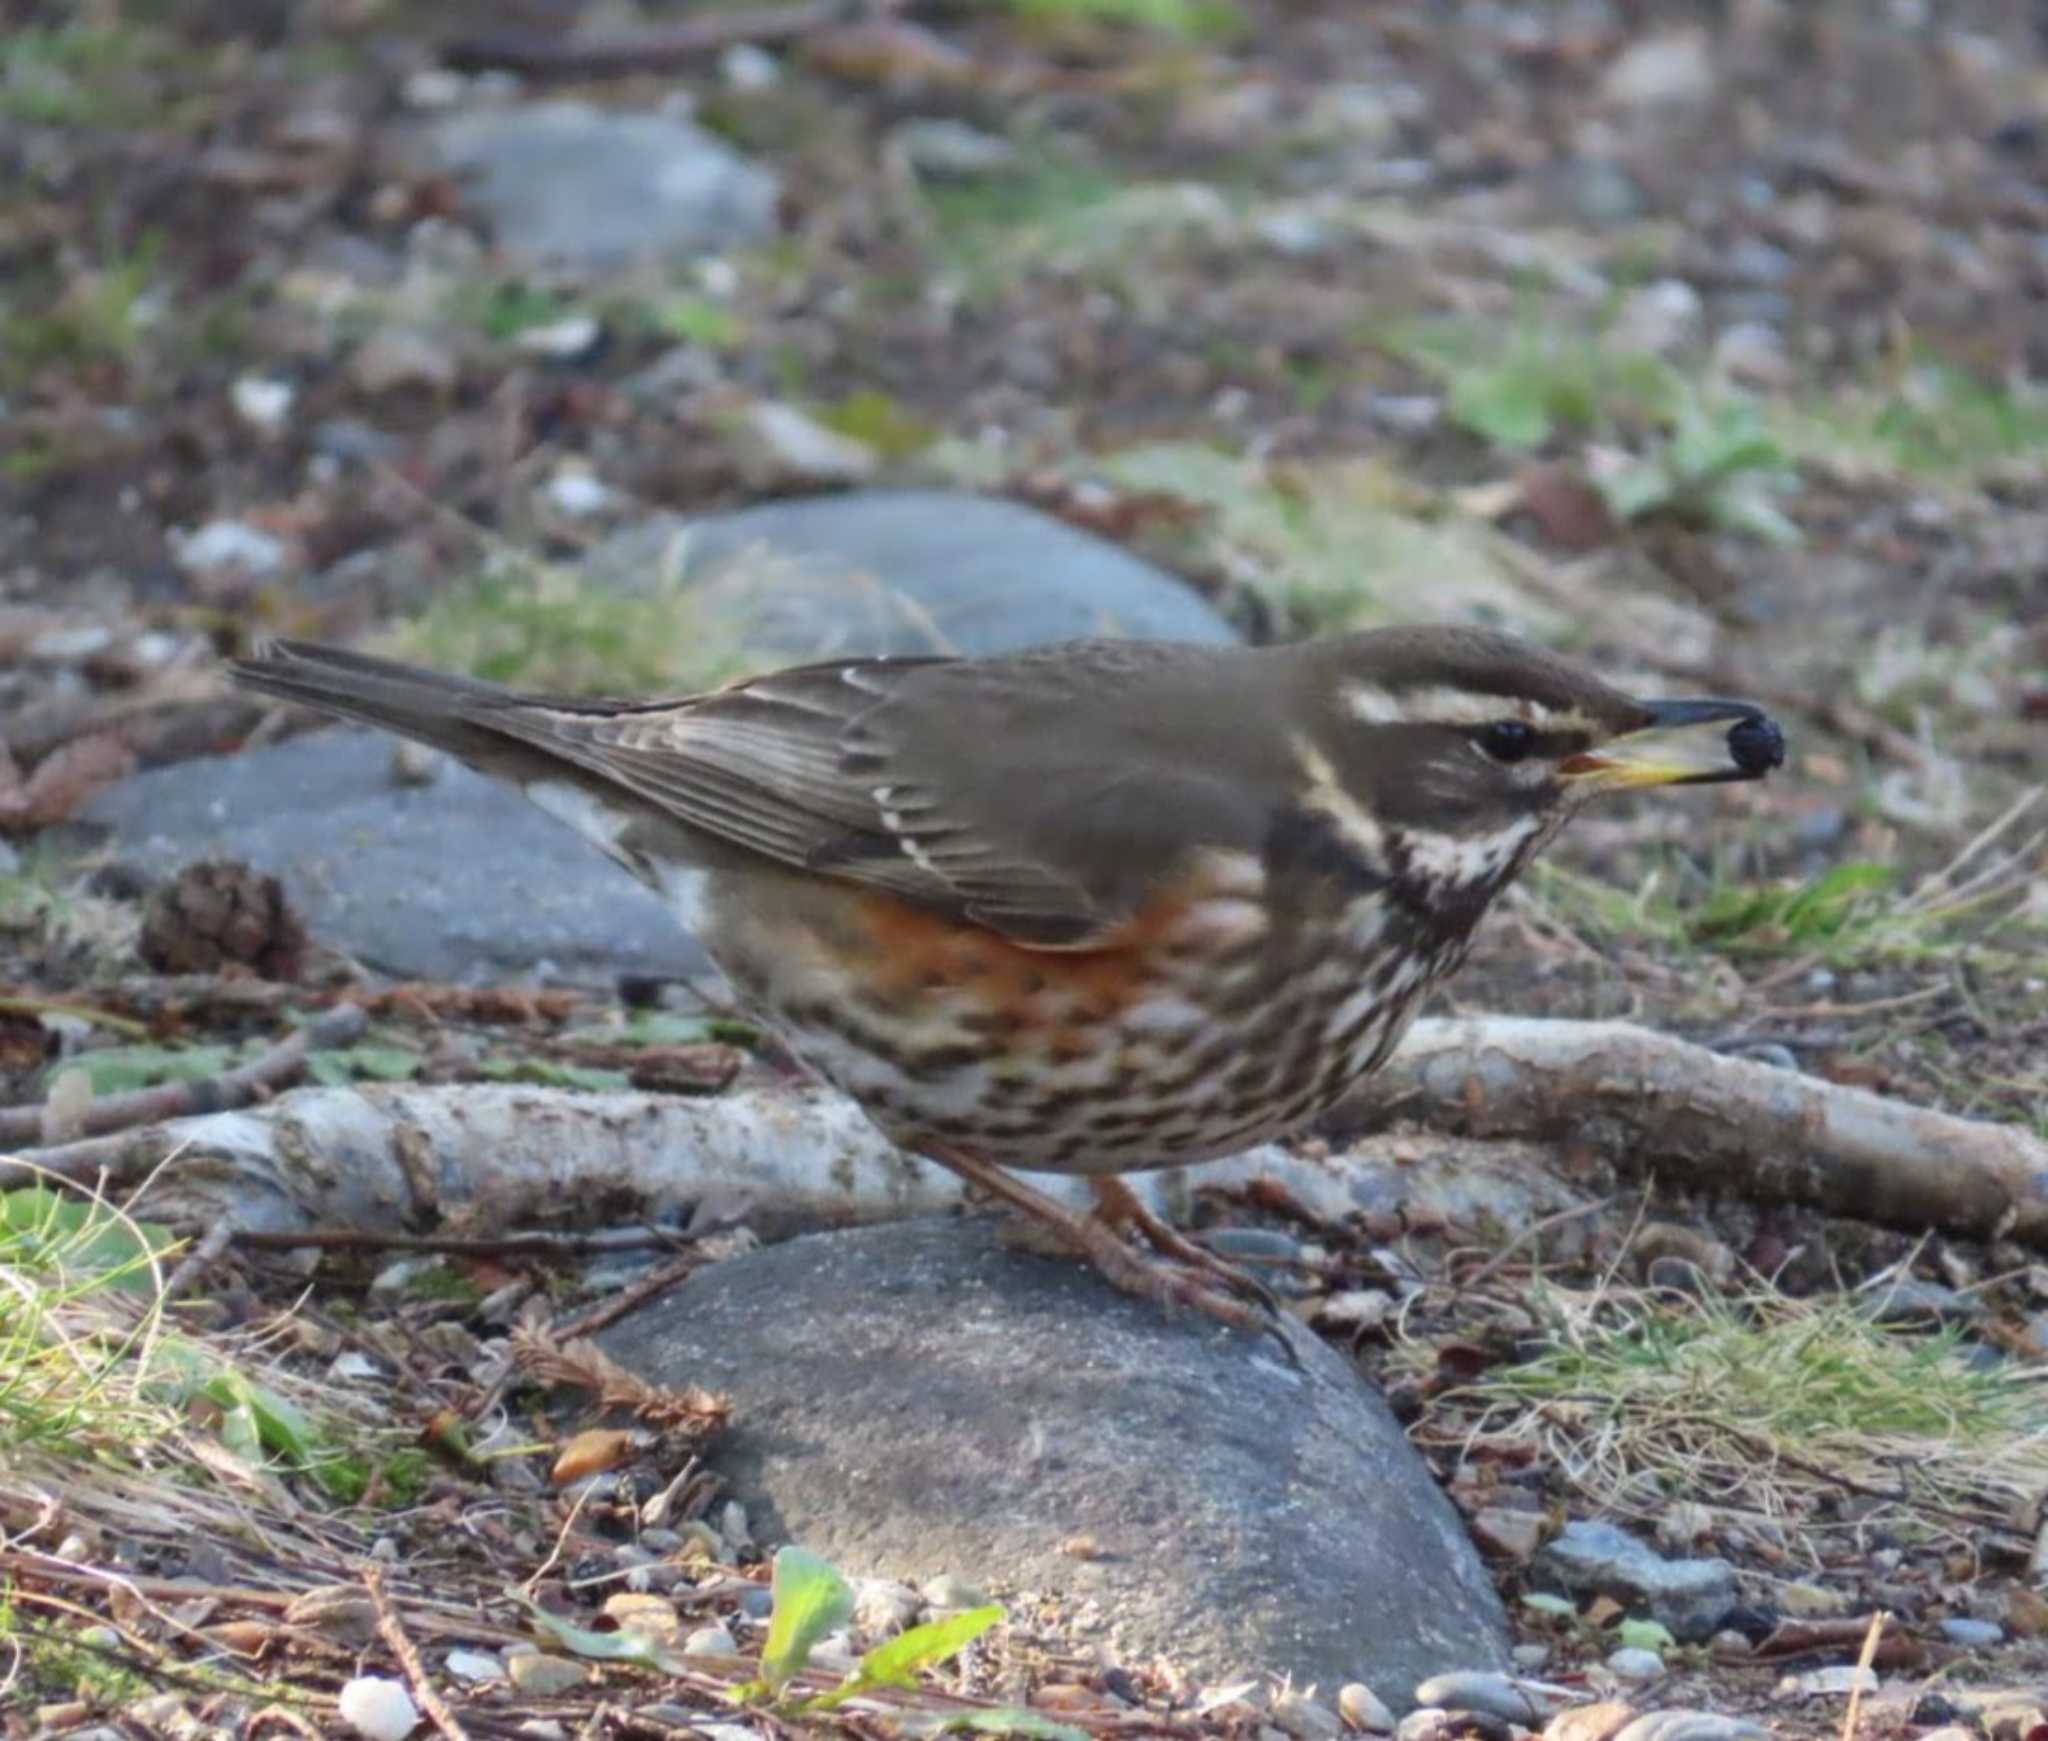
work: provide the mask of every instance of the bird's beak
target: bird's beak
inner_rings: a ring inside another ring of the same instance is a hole
[[[1783,764],[1786,752],[1783,733],[1776,723],[1754,704],[1719,700],[1674,700],[1643,703],[1648,722],[1593,750],[1565,758],[1560,770],[1569,781],[1602,791],[1673,785],[1690,785],[1757,780]],[[1706,729],[1717,726],[1728,728],[1720,733]]]

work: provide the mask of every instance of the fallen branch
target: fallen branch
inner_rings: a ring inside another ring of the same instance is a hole
[[[804,0],[800,3],[714,15],[663,28],[573,36],[532,31],[511,31],[452,40],[443,46],[440,59],[452,70],[464,72],[503,69],[534,76],[604,77],[674,70],[739,42],[762,44],[787,40],[845,21],[857,11],[844,0]]]
[[[330,986],[205,974],[133,976],[80,989],[92,1002],[75,1004],[50,999],[28,985],[0,984],[0,1006],[29,1014],[65,1013],[145,1037],[153,1024],[186,1024],[269,1014],[285,1009],[323,1009],[344,1002],[359,1005],[370,1017],[505,1024],[559,1023],[596,1006],[614,1007],[594,993],[563,987],[466,986],[425,981],[401,981],[379,987],[352,981]]]
[[[1151,1209],[1185,1223],[1196,1190],[1276,1184],[1320,1219],[1398,1208],[1459,1223],[1483,1211],[1514,1225],[1573,1205],[1574,1195],[1542,1166],[1563,1140],[1633,1174],[1671,1167],[1691,1184],[1914,1228],[2048,1244],[2048,1144],[2021,1128],[1973,1122],[1706,1049],[1625,1024],[1486,1018],[1419,1022],[1397,1058],[1345,1115],[1358,1140],[1327,1158],[1270,1145],[1227,1160],[1132,1177]],[[565,1207],[669,1224],[746,1221],[762,1234],[947,1211],[962,1201],[957,1179],[894,1148],[847,1100],[822,1088],[762,1082],[710,1097],[578,1093],[505,1084],[305,1088],[258,1108],[214,1114],[35,1154],[35,1163],[78,1179],[102,1169],[131,1182],[163,1168],[135,1210],[182,1226],[229,1221],[285,1243],[313,1228],[345,1233],[451,1228],[465,1239],[562,1219]],[[1036,1181],[1066,1202],[1088,1202],[1083,1180],[1042,1176]]]
[[[242,1106],[278,1087],[302,1067],[309,1052],[349,1045],[361,1037],[367,1023],[362,1009],[344,1004],[307,1023],[248,1063],[206,1078],[170,1083],[90,1100],[80,1111],[75,1126],[79,1136],[95,1137]],[[44,1140],[51,1109],[38,1105],[0,1109],[0,1146],[18,1147]],[[67,1154],[66,1175],[77,1179],[77,1152],[87,1145],[74,1143],[50,1152]],[[21,1183],[20,1168],[0,1164],[0,1187]]]
[[[1408,1118],[1469,1137],[1575,1142],[1633,1173],[1663,1165],[1682,1166],[1686,1180],[1750,1198],[1798,1203],[1879,1223],[2048,1245],[2048,1144],[2021,1127],[1965,1119],[1752,1061],[1730,1057],[1626,1023],[1482,1018],[1418,1023],[1393,1064],[1354,1109],[1365,1129]]]
[[[377,1630],[398,1661],[415,1698],[446,1741],[468,1741],[467,1734],[436,1689],[384,1583],[382,1570],[372,1561],[363,1567],[362,1580],[375,1609]]]

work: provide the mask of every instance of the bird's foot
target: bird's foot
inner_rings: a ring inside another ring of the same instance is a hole
[[[1067,1250],[1083,1256],[1119,1290],[1173,1309],[1193,1310],[1234,1328],[1258,1332],[1275,1331],[1278,1313],[1270,1294],[1256,1281],[1165,1225],[1117,1180],[1094,1181],[1098,1208],[1088,1215],[1071,1209],[999,1167],[960,1151],[928,1149],[931,1158],[1020,1212]],[[1148,1258],[1125,1240],[1123,1228],[1135,1228],[1160,1256]]]
[[[1213,1289],[1255,1304],[1268,1314],[1277,1315],[1281,1309],[1276,1297],[1255,1277],[1179,1231],[1153,1213],[1123,1180],[1114,1176],[1096,1176],[1089,1181],[1097,1204],[1093,1217],[1115,1230],[1132,1228],[1163,1257],[1209,1281]]]

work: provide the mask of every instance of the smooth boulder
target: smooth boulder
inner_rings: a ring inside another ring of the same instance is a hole
[[[1457,1517],[1377,1394],[1338,1353],[1302,1331],[1283,1345],[1123,1296],[1074,1262],[1005,1248],[986,1220],[929,1219],[795,1239],[711,1268],[600,1335],[607,1353],[654,1382],[707,1385],[733,1399],[733,1426],[710,1454],[764,1543],[799,1542],[853,1574],[920,1582],[947,1573],[999,1596],[1030,1591],[1057,1598],[1126,1663],[1166,1656],[1209,1683],[1269,1671],[1324,1689],[1362,1680],[1404,1708],[1413,1686],[1436,1672],[1503,1667],[1510,1658],[1500,1602]],[[1097,1557],[1077,1558],[1070,1543],[1090,1537]]]

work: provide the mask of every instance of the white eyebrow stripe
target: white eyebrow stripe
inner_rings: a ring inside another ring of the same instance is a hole
[[[1357,682],[1343,689],[1341,703],[1349,717],[1368,724],[1426,723],[1453,725],[1481,725],[1508,718],[1522,719],[1542,731],[1602,733],[1600,725],[1579,708],[1557,709],[1532,700],[1479,694],[1444,686],[1424,686],[1394,690]]]
[[[1305,806],[1328,817],[1348,844],[1374,867],[1385,865],[1385,834],[1379,822],[1344,790],[1329,759],[1308,738],[1296,736],[1291,746],[1309,781],[1302,800]]]

